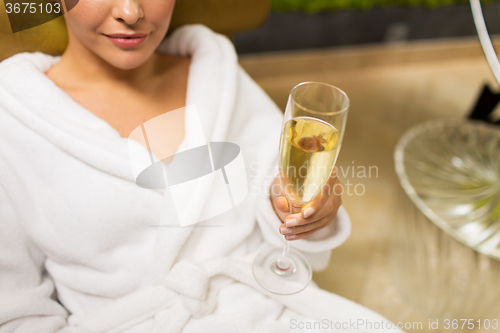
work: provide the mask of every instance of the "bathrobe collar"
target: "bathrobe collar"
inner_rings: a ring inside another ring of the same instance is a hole
[[[115,176],[134,181],[129,158],[127,138],[122,138],[119,133],[106,122],[76,102],[44,74],[60,60],[60,56],[52,56],[38,52],[18,54],[0,63],[0,107],[4,106],[11,115],[64,151],[90,165]],[[236,89],[236,74],[237,60],[234,49],[224,36],[214,34],[206,27],[199,25],[188,25],[178,29],[158,46],[158,51],[174,55],[192,56],[188,79],[186,105],[196,105],[207,141],[224,141],[228,130],[228,126],[235,101]],[[186,135],[181,147],[193,132],[189,122],[185,121]]]

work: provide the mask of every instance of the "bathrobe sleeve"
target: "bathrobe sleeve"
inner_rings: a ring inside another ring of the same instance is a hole
[[[12,176],[0,158],[0,291],[0,332],[45,333],[53,332],[78,333],[86,333],[83,329],[67,327],[66,321],[67,311],[54,298],[54,284],[44,269],[45,257],[37,247],[29,238],[21,226],[18,215],[10,197],[19,195],[21,190],[18,184],[14,185]],[[23,207],[28,210],[31,207]]]
[[[279,143],[283,118],[282,112],[270,98],[249,76],[240,66],[238,70],[238,89],[236,103],[236,114],[233,120],[231,129],[234,133],[231,137],[240,144],[247,153],[246,159],[250,155],[251,162],[248,171],[250,180],[249,191],[250,195],[256,196],[256,218],[264,238],[269,243],[279,246],[284,245],[284,237],[279,232],[279,227],[282,222],[276,214],[272,205],[270,197],[270,185],[278,173],[278,160]],[[310,260],[313,270],[319,271],[325,268],[329,261],[331,250],[344,242],[350,234],[351,226],[349,216],[341,205],[335,221],[326,227],[303,239],[290,242],[291,246],[300,251]]]

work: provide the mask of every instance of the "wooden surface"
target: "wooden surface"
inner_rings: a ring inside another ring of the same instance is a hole
[[[289,91],[295,85],[303,81],[320,81],[332,84],[344,90],[352,100],[346,133],[338,164],[342,183],[351,183],[351,195],[344,193],[343,202],[352,219],[352,234],[344,244],[333,251],[329,266],[325,271],[314,274],[314,279],[320,287],[364,305],[380,313],[394,322],[421,321],[425,330],[405,330],[409,332],[426,332],[430,316],[408,304],[392,280],[390,265],[389,237],[392,223],[396,223],[395,217],[399,184],[393,168],[393,150],[400,136],[408,129],[427,120],[446,117],[451,118],[465,117],[471,109],[484,83],[490,82],[496,90],[497,85],[476,39],[462,39],[425,43],[355,47],[329,50],[246,56],[240,58],[241,64],[283,110]],[[371,178],[364,178],[360,168],[365,166],[367,173],[370,166],[378,168],[378,178],[373,167]],[[362,195],[355,195],[354,187],[357,183],[358,194],[365,190]],[[354,178],[351,166],[355,166]]]

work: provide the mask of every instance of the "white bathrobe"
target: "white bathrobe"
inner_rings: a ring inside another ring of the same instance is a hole
[[[320,289],[313,282],[301,293],[282,297],[268,292],[255,282],[251,270],[252,260],[259,251],[270,245],[283,246],[285,240],[278,232],[280,221],[273,210],[269,197],[269,183],[274,177],[282,118],[280,110],[238,65],[236,54],[230,41],[202,26],[185,26],[172,34],[158,49],[162,52],[193,57],[189,74],[186,105],[197,105],[207,141],[233,142],[240,146],[248,175],[249,194],[243,202],[230,211],[190,227],[173,227],[171,222],[176,218],[164,190],[143,189],[135,184],[126,140],[108,124],[78,104],[52,82],[44,73],[61,59],[40,53],[22,53],[0,62],[0,332],[53,332],[76,333],[103,332],[305,332],[312,324],[340,328],[328,331],[372,331],[365,325],[352,326],[356,320],[388,323],[386,319],[355,303]],[[350,232],[349,217],[341,207],[335,223],[306,239],[291,242],[293,247],[309,257],[314,269],[325,268],[330,251],[344,242]],[[187,120],[185,142],[194,134]]]

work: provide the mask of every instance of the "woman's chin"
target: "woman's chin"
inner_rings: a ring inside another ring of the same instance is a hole
[[[124,70],[128,70],[136,68],[144,64],[151,56],[153,52],[136,52],[132,51],[132,52],[129,51],[124,54],[118,54],[117,56],[106,59],[106,61],[115,67]]]

